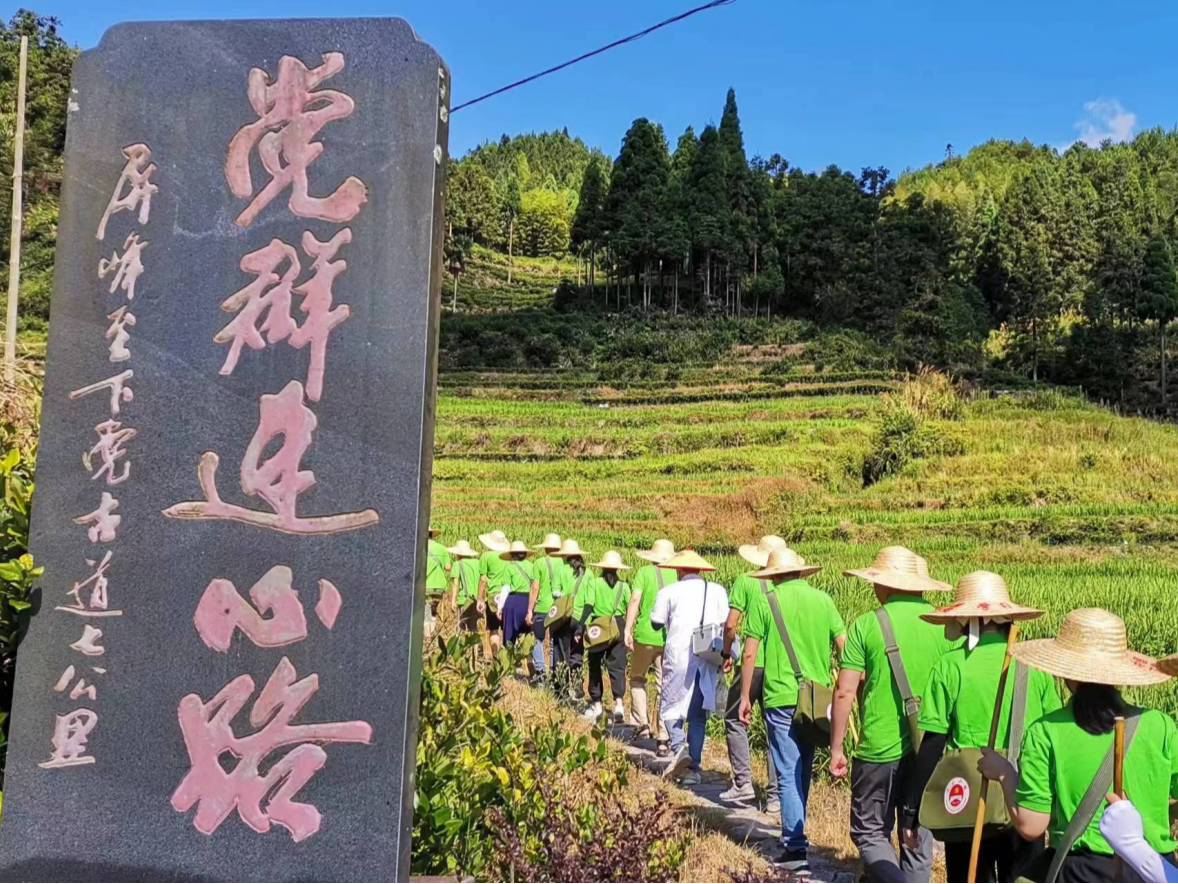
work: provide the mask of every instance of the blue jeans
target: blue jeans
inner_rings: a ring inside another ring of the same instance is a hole
[[[692,770],[698,770],[701,762],[706,729],[707,713],[703,704],[704,700],[697,673],[687,713],[686,719],[665,720],[672,752],[677,753],[685,743],[688,747]]]
[[[542,675],[545,670],[544,642],[546,613],[534,613],[532,630],[535,641],[531,653],[532,662],[536,675]]]
[[[798,736],[793,728],[794,706],[765,709],[764,714],[771,759],[776,771],[780,792],[782,835],[782,845],[789,851],[806,852],[808,844],[805,834],[805,817],[813,767],[814,745]]]

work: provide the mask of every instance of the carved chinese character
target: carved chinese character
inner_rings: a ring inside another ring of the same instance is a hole
[[[103,634],[102,630],[89,624],[85,624],[82,637],[68,647],[88,657],[94,657],[104,655],[105,649],[97,643]]]
[[[127,161],[104,212],[97,230],[96,237],[100,241],[104,239],[107,221],[111,215],[124,211],[134,211],[138,208],[138,221],[140,225],[146,224],[149,219],[151,196],[158,191],[158,187],[149,181],[151,176],[157,168],[155,164],[147,164],[152,152],[145,144],[137,143],[124,148],[122,152]]]
[[[373,509],[327,516],[301,517],[297,515],[297,495],[315,485],[314,471],[299,469],[299,464],[312,439],[318,422],[315,414],[303,404],[303,387],[298,381],[290,381],[280,393],[261,395],[259,426],[247,448],[240,470],[240,486],[247,495],[261,497],[274,511],[269,513],[223,502],[215,485],[220,456],[209,450],[200,459],[198,477],[206,499],[176,504],[163,511],[169,518],[229,519],[293,534],[330,534],[362,528],[379,522],[379,514]],[[263,454],[278,437],[282,440],[279,448],[267,458]]]
[[[251,706],[249,722],[258,731],[242,738],[233,733],[232,722],[256,689],[252,678],[243,674],[229,683],[207,703],[194,693],[181,699],[178,715],[191,767],[171,798],[173,809],[184,814],[196,804],[194,827],[203,834],[212,834],[235,809],[250,829],[263,834],[275,823],[287,828],[296,843],[319,831],[321,816],[313,805],[293,801],[294,796],[325,763],[326,753],[320,744],[339,742],[370,744],[373,730],[367,722],[357,721],[291,725],[292,720],[319,689],[316,673],[297,681],[295,668],[284,656]],[[276,750],[291,745],[295,747],[272,764],[264,775],[259,772],[264,760]],[[236,762],[228,772],[222,761]]]
[[[121,522],[121,516],[113,512],[119,505],[119,501],[108,492],[103,491],[99,507],[90,513],[75,518],[74,523],[81,525],[91,525],[87,532],[88,537],[91,543],[107,543],[116,539],[118,527]]]
[[[131,358],[131,354],[126,345],[129,340],[130,336],[125,327],[134,327],[137,321],[135,315],[130,313],[127,307],[123,306],[106,317],[113,322],[108,328],[105,334],[105,338],[111,341],[109,348],[109,361],[113,363],[125,362]]]
[[[39,764],[40,768],[51,769],[90,764],[95,763],[96,759],[92,756],[85,754],[88,736],[98,722],[98,714],[88,709],[80,708],[65,715],[57,715],[52,743],[53,749],[50,759]]]
[[[112,270],[116,271],[108,291],[113,294],[116,290],[121,288],[129,301],[134,300],[136,281],[144,271],[141,256],[142,250],[150,243],[140,240],[137,233],[131,232],[124,243],[124,251],[121,256],[114,250],[110,259],[100,259],[98,269],[98,277],[103,280]]]
[[[120,412],[121,404],[133,401],[133,391],[126,383],[134,377],[133,370],[127,369],[119,374],[73,391],[68,394],[69,400],[75,400],[105,388],[110,388],[110,412],[112,416],[117,416]]]
[[[253,606],[246,602],[228,579],[214,579],[207,587],[199,603],[193,619],[199,635],[208,647],[221,652],[229,651],[234,630],[240,628],[255,645],[270,648],[284,646],[307,637],[307,626],[302,603],[292,585],[293,576],[290,567],[280,565],[270,569],[249,591]],[[272,613],[271,617],[263,618],[263,613]]]
[[[332,329],[349,317],[351,309],[345,304],[332,309],[334,280],[347,268],[346,261],[332,261],[340,247],[352,241],[351,230],[346,228],[326,242],[321,242],[309,231],[303,232],[302,243],[304,253],[313,258],[312,277],[295,288],[294,283],[301,269],[297,253],[293,247],[275,238],[264,248],[243,257],[239,265],[243,271],[258,276],[255,281],[232,295],[222,303],[222,310],[238,314],[214,336],[214,342],[231,345],[220,372],[223,376],[232,374],[238,362],[243,345],[257,350],[285,339],[297,350],[311,344],[306,391],[309,401],[319,401],[322,393],[328,337]],[[303,295],[299,310],[307,315],[301,326],[297,326],[291,316],[292,292]],[[286,266],[279,277],[279,267]]]
[[[91,700],[96,700],[97,690],[95,685],[87,683],[85,677],[80,677],[74,685],[69,694],[70,700],[76,700],[85,695]],[[54,687],[54,692],[63,693],[73,680],[75,675],[75,667],[71,664],[62,674]]]
[[[94,427],[99,441],[87,452],[82,455],[83,464],[88,471],[94,469],[93,459],[96,454],[101,462],[91,479],[97,479],[105,473],[107,485],[116,485],[128,479],[131,465],[129,461],[123,462],[121,473],[116,474],[116,467],[119,460],[125,457],[127,453],[123,446],[137,435],[137,430],[130,428],[122,428],[122,422],[111,419],[100,423]]]
[[[88,617],[101,617],[122,616],[122,610],[108,610],[108,581],[106,573],[113,555],[112,551],[107,551],[100,563],[90,559],[85,560],[89,566],[96,569],[92,575],[83,581],[75,582],[67,594],[74,599],[74,604],[67,606],[57,606],[55,610]],[[88,601],[83,603],[82,596],[83,592],[88,586],[91,590]]]
[[[367,199],[367,188],[357,177],[348,177],[330,196],[319,198],[308,195],[308,166],[323,152],[323,144],[314,140],[326,123],[348,117],[354,110],[354,101],[343,92],[326,89],[314,91],[318,85],[344,68],[344,55],[338,52],[324,53],[322,64],[309,70],[300,59],[289,56],[279,58],[277,77],[271,82],[268,71],[252,68],[248,77],[247,98],[260,119],[242,127],[231,140],[225,165],[226,178],[233,193],[240,198],[254,198],[235,221],[241,227],[248,227],[266,206],[288,186],[291,190],[287,207],[297,216],[339,223],[352,220]],[[270,180],[255,197],[250,168],[250,158],[255,147]]]

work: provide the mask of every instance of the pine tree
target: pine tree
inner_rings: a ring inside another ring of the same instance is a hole
[[[731,213],[727,197],[725,155],[716,127],[708,125],[701,134],[689,177],[690,204],[689,209],[689,223],[694,243],[704,253],[704,305],[708,307],[712,295],[713,259],[716,252],[723,250],[728,242]]]
[[[1178,315],[1178,283],[1171,246],[1163,235],[1156,235],[1150,239],[1147,249],[1142,284],[1142,295],[1140,307],[1140,318],[1158,322],[1160,362],[1160,399],[1163,410],[1167,405],[1167,327]]]
[[[591,291],[595,283],[595,259],[597,248],[606,235],[606,204],[607,190],[600,162],[595,156],[589,161],[583,176],[578,205],[571,229],[571,240],[575,248],[587,246],[589,250],[589,267],[588,280]]]
[[[740,299],[740,277],[748,263],[753,231],[750,176],[734,89],[730,88],[727,94],[718,134],[724,158],[725,187],[730,215],[724,244],[726,280],[726,295],[732,298],[733,312],[739,313]]]

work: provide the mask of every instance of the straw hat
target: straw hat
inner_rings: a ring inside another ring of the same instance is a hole
[[[636,551],[636,556],[642,559],[656,564],[661,565],[669,559],[675,556],[676,552],[673,542],[667,539],[659,539],[655,541],[650,550],[646,550]]]
[[[440,529],[430,526],[428,529],[428,537],[433,538],[439,536],[441,533]]]
[[[683,571],[697,572],[716,571],[715,567],[710,564],[691,549],[684,549],[668,560],[662,563],[661,567]]]
[[[1041,616],[1044,611],[1012,603],[1007,586],[1003,578],[997,574],[984,570],[970,573],[961,579],[957,585],[953,603],[919,616],[927,622],[941,624],[953,622],[963,618],[976,618],[989,619],[1001,617],[1010,620],[1031,620]]]
[[[452,555],[458,558],[476,558],[480,555],[471,548],[467,540],[461,538],[454,546],[448,548],[448,552]]]
[[[562,542],[560,536],[554,533],[547,533],[541,543],[534,550],[541,552],[553,552],[560,549]]]
[[[480,534],[478,538],[481,544],[491,551],[502,553],[508,550],[510,543],[504,532],[500,530],[496,530],[486,534]]]
[[[1158,684],[1167,681],[1170,676],[1159,668],[1154,658],[1128,650],[1125,624],[1121,618],[1103,609],[1087,608],[1072,611],[1065,618],[1057,637],[1015,643],[1011,655],[1020,662],[1053,675],[1076,681],[1119,686],[1134,686]]]
[[[500,558],[506,560],[511,560],[514,555],[522,553],[525,557],[532,554],[532,550],[522,541],[511,541],[509,548],[500,554]]]
[[[557,557],[566,557],[564,558],[579,556],[584,557],[584,553],[580,547],[577,541],[571,538],[566,538],[563,542],[559,550],[552,554]]]
[[[932,591],[952,591],[952,585],[930,578],[928,571],[927,561],[902,545],[882,548],[870,568],[845,570],[843,575],[858,577],[871,583],[890,589],[905,592],[920,593]]]
[[[787,544],[783,538],[773,535],[767,535],[761,537],[757,544],[749,544],[741,545],[738,549],[738,554],[747,561],[758,567],[766,567],[770,552],[775,549],[786,548]]]
[[[804,558],[788,547],[773,549],[769,554],[766,566],[760,570],[752,572],[749,576],[756,578],[768,578],[786,574],[796,574],[799,578],[811,575],[821,570],[820,566],[810,566],[806,565]]]
[[[1172,654],[1157,661],[1158,668],[1164,673],[1171,676],[1178,676],[1178,654]]]
[[[609,550],[604,554],[600,562],[591,563],[591,566],[603,569],[616,570],[630,570],[630,566],[626,565],[617,551]]]

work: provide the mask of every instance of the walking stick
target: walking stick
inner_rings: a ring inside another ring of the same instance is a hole
[[[1011,661],[1011,652],[1017,638],[1018,626],[1017,620],[1010,627],[1006,649],[998,685],[997,696],[989,735],[988,748],[994,750],[1003,704],[1003,699]],[[971,848],[967,881],[971,884],[977,881],[977,868],[986,811],[986,801],[988,781],[984,775],[981,780]]]
[[[1124,735],[1125,721],[1124,716],[1115,716],[1114,769],[1114,780],[1113,793],[1124,799],[1123,780],[1124,752]]]

